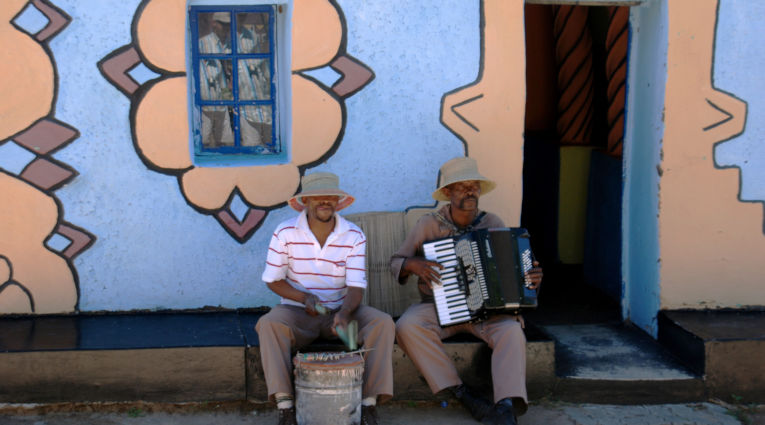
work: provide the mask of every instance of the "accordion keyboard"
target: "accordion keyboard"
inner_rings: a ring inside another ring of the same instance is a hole
[[[440,271],[440,285],[434,285],[433,292],[439,323],[443,326],[469,321],[474,318],[474,312],[483,304],[483,294],[487,290],[481,287],[480,281],[483,274],[480,270],[480,261],[474,261],[473,253],[478,249],[469,241],[462,240],[455,244],[452,238],[423,244],[425,259],[438,262],[444,267]],[[460,261],[462,264],[462,269],[473,270],[471,274],[472,280],[461,273]]]

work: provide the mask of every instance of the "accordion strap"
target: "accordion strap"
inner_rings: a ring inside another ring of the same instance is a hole
[[[473,231],[475,226],[481,221],[486,214],[486,211],[481,211],[470,224],[466,227],[461,229],[456,226],[453,222],[443,215],[438,211],[433,213],[436,218],[445,225],[451,230],[452,234],[457,235]]]

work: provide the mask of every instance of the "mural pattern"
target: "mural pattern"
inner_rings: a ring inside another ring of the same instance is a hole
[[[183,195],[189,205],[200,213],[213,216],[232,237],[240,243],[246,242],[262,223],[269,210],[284,206],[287,199],[297,191],[301,174],[307,169],[323,161],[335,152],[342,138],[346,115],[344,101],[374,79],[372,71],[346,52],[346,26],[342,12],[335,2],[324,0],[303,0],[295,2],[292,18],[292,125],[291,162],[287,164],[240,167],[200,167],[193,164],[189,147],[185,45],[186,0],[145,0],[140,5],[133,20],[133,42],[114,51],[99,62],[99,68],[106,79],[131,100],[130,119],[135,149],[148,169],[176,177]],[[305,72],[329,67],[342,76],[329,88]],[[141,63],[160,76],[140,85],[128,72]],[[232,206],[236,201],[246,204],[246,213],[236,215]]]
[[[523,1],[486,0],[481,3],[481,39],[482,47],[479,74],[475,82],[447,93],[442,99],[441,122],[465,144],[466,155],[476,159],[482,172],[487,176],[503,183],[494,190],[491,196],[482,201],[482,208],[497,213],[507,225],[516,226],[520,223],[522,188],[524,111],[526,98],[525,81],[525,54]]]
[[[740,185],[740,170],[736,168],[722,169],[715,164],[715,147],[742,134],[746,128],[747,102],[715,86],[713,69],[719,4],[716,0],[699,3],[687,0],[669,2],[669,29],[668,68],[665,105],[665,123],[660,200],[661,308],[672,308],[736,306],[745,300],[752,305],[763,305],[765,298],[752,294],[761,294],[761,274],[762,254],[765,250],[765,239],[760,231],[751,231],[762,228],[762,203],[742,203],[738,193]],[[694,294],[690,303],[687,293],[691,287]],[[686,13],[692,7],[694,14]]]
[[[0,68],[0,114],[3,118],[0,122],[0,236],[0,306],[0,313],[13,314],[74,312],[78,304],[78,281],[73,259],[94,243],[95,237],[83,229],[63,219],[63,209],[54,192],[77,175],[75,170],[53,158],[52,154],[75,140],[79,135],[77,130],[55,119],[54,109],[57,84],[55,62],[48,46],[49,41],[67,26],[71,20],[68,15],[47,0],[9,0],[0,9],[0,41],[2,58]],[[46,24],[36,32],[17,23],[22,14],[38,14]]]
[[[561,145],[585,145],[592,144],[593,106],[594,91],[593,84],[592,38],[588,25],[588,8],[579,6],[565,5],[553,6],[555,49],[558,71],[558,86],[559,92],[557,130]]]
[[[608,125],[607,150],[610,155],[621,158],[623,150],[624,130],[624,119],[626,94],[627,55],[629,39],[629,7],[609,7],[609,20],[606,43],[606,69],[608,105],[607,116]]]

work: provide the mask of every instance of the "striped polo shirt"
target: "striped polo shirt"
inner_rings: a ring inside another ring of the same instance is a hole
[[[285,280],[296,289],[316,295],[324,306],[331,309],[341,306],[344,300],[348,286],[364,288],[367,286],[365,264],[366,238],[360,228],[339,215],[335,213],[335,227],[322,248],[309,228],[305,209],[299,216],[285,221],[277,227],[271,239],[262,280],[268,283],[280,280]],[[281,303],[300,306],[304,305],[282,297]]]

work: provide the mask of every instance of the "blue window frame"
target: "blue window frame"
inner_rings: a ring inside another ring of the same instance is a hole
[[[283,147],[280,139],[277,97],[278,83],[277,73],[275,5],[253,5],[249,6],[189,6],[189,25],[191,34],[192,108],[193,140],[195,157],[200,158],[234,155],[281,156]]]

